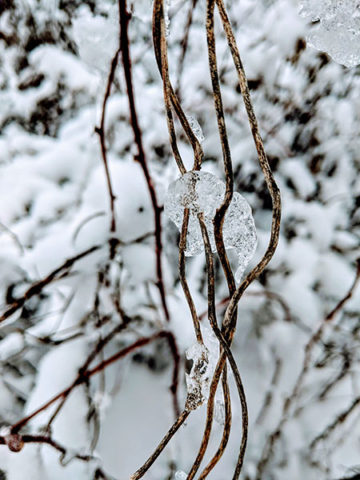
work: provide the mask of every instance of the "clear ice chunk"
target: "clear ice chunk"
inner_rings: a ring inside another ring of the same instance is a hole
[[[218,423],[223,426],[225,423],[225,404],[222,391],[221,389],[221,397],[217,392],[215,400],[214,417],[217,422]]]
[[[204,221],[208,231],[212,251],[216,252],[213,220],[217,210],[223,202],[226,188],[224,183],[216,176],[208,172],[200,171],[193,171],[185,174],[170,184],[165,201],[165,212],[178,228],[181,233],[184,209],[188,208],[190,213],[186,249],[185,255],[191,256],[200,254],[204,249],[204,244],[198,218],[199,213],[204,213]],[[250,205],[239,193],[235,192],[231,203],[225,217],[223,229],[223,236],[225,248],[234,248],[238,256],[238,268],[235,275],[236,281],[240,282],[243,274],[256,249],[257,243],[256,230]]]
[[[197,120],[193,117],[189,115],[186,115],[186,117],[195,136],[199,142],[203,142],[205,139],[202,129],[200,125]]]
[[[300,0],[301,9],[299,14],[303,17],[309,17],[313,22],[317,22],[314,33],[310,34],[307,38],[308,45],[314,48],[327,53],[337,62],[348,67],[354,67],[360,63],[360,5],[358,0]]]
[[[210,386],[216,367],[219,356],[219,343],[215,335],[210,329],[205,328],[202,330],[204,343],[196,342],[187,350],[186,355],[189,360],[193,360],[193,364],[191,369],[190,374],[186,375],[187,391],[186,410],[195,410],[208,400],[210,392]],[[223,397],[221,387],[216,394],[216,400],[223,401]]]
[[[170,34],[170,23],[169,12],[171,4],[171,0],[165,0],[165,4],[164,11],[165,22],[166,36],[169,36]]]
[[[175,480],[185,480],[189,477],[188,476],[185,472],[181,471],[177,471],[175,474]]]
[[[205,402],[208,397],[212,373],[209,368],[209,351],[205,345],[199,342],[196,342],[187,350],[186,355],[188,360],[193,360],[193,364],[191,369],[190,374],[186,374],[187,392],[186,407],[185,405],[186,410],[195,410]]]

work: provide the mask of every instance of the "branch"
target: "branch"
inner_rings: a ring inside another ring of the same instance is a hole
[[[0,445],[7,445],[9,449],[13,452],[20,452],[26,443],[27,444],[33,443],[40,444],[46,444],[52,447],[61,453],[61,460],[64,459],[68,451],[67,449],[49,436],[39,435],[20,435],[16,433],[11,433],[6,436],[0,436]],[[94,457],[90,455],[86,455],[75,453],[72,458],[88,462],[94,459]]]
[[[257,466],[257,480],[261,480],[264,471],[269,461],[274,454],[275,445],[281,436],[281,432],[285,424],[289,417],[290,408],[291,408],[296,398],[298,398],[300,392],[305,378],[310,368],[310,364],[314,347],[321,338],[325,325],[334,319],[335,315],[340,312],[347,302],[352,296],[355,289],[360,279],[360,258],[357,261],[357,268],[354,281],[346,295],[341,299],[331,312],[325,317],[320,326],[312,336],[305,347],[305,357],[304,357],[302,369],[296,381],[295,385],[291,394],[285,399],[281,418],[277,426],[269,436]]]
[[[110,173],[109,171],[107,159],[107,151],[105,139],[105,121],[107,101],[110,96],[111,90],[118,61],[119,51],[120,53],[120,46],[114,56],[111,63],[110,70],[108,77],[107,85],[103,101],[102,114],[101,116],[100,127],[95,127],[95,131],[99,136],[102,155],[107,181],[108,188],[110,200],[111,218],[110,232],[114,234],[116,230],[116,223],[114,203],[116,198],[113,192]]]
[[[102,246],[95,246],[77,255],[66,260],[62,265],[51,272],[48,276],[41,280],[33,284],[23,295],[23,296],[15,300],[12,304],[0,317],[0,322],[4,321],[12,315],[24,305],[26,301],[36,295],[39,295],[45,287],[54,281],[58,279],[59,274],[63,274],[63,272],[69,270],[76,262],[90,254],[100,249]]]
[[[38,409],[14,424],[11,429],[11,433],[17,433],[33,418],[41,412],[45,410],[58,400],[68,396],[74,388],[86,382],[90,378],[125,356],[142,347],[160,338],[166,338],[169,342],[169,332],[164,330],[163,330],[149,337],[145,337],[141,338],[132,344],[116,353],[116,354],[101,362],[96,366],[81,372],[73,383],[52,398]]]
[[[129,41],[128,34],[128,24],[131,16],[127,11],[126,0],[118,0],[120,23],[120,40],[122,59],[129,103],[131,123],[134,135],[134,139],[138,149],[138,153],[136,159],[142,168],[148,187],[154,212],[155,226],[156,260],[157,280],[157,284],[160,294],[163,308],[167,321],[171,320],[166,300],[165,288],[163,278],[161,254],[163,248],[162,243],[162,235],[161,218],[162,208],[159,206],[154,185],[148,169],[146,158],[142,142],[142,135],[138,120],[135,103],[132,79],[132,66],[131,62]]]

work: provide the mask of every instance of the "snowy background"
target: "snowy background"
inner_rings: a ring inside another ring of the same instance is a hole
[[[184,353],[195,340],[191,318],[178,278],[178,231],[163,214],[163,271],[170,322],[165,319],[156,282],[153,211],[143,171],[134,159],[135,151],[122,65],[118,66],[106,116],[106,135],[110,171],[114,189],[118,245],[116,256],[109,262],[109,197],[96,127],[99,123],[109,67],[118,46],[117,3],[111,0],[0,0],[0,293],[1,315],[36,282],[44,278],[70,258],[96,245],[101,247],[75,263],[2,323],[0,333],[0,424],[3,432],[71,384],[97,342],[125,320],[129,321],[90,365],[95,365],[140,338],[167,329],[174,333],[181,356],[179,402],[182,409],[186,398],[185,372],[190,370]],[[245,67],[268,158],[282,193],[283,215],[280,244],[271,264],[240,301],[238,328],[233,347],[247,394],[250,418],[249,443],[242,475],[243,480],[331,480],[356,477],[360,470],[360,288],[329,323],[315,347],[307,375],[268,458],[265,445],[281,423],[284,400],[291,395],[303,364],[305,345],[327,315],[346,294],[355,278],[360,236],[360,80],[358,68],[344,68],[325,54],[305,45],[317,24],[300,17],[298,0],[230,0],[227,5]],[[0,446],[0,480],[93,480],[103,471],[108,479],[125,480],[146,460],[175,419],[171,391],[173,360],[166,341],[158,340],[115,363],[72,391],[51,427],[52,438],[68,448],[67,458],[60,460],[59,452],[46,445],[29,444],[19,453],[11,453],[6,446]],[[205,2],[199,0],[194,11],[187,51],[183,62],[181,44],[192,0],[173,0],[170,9],[169,62],[172,81],[178,92],[185,112],[198,120],[205,136],[203,169],[224,178],[222,159],[208,68],[205,26]],[[164,111],[162,84],[154,56],[151,35],[151,9],[148,0],[136,0],[127,4],[133,15],[129,26],[135,95],[145,152],[161,206],[169,183],[179,177],[171,152]],[[237,190],[252,206],[259,243],[250,267],[260,260],[267,246],[271,222],[271,203],[258,162],[227,43],[217,18],[216,27],[219,70]],[[144,478],[151,480],[174,480],[176,470],[189,471],[201,441],[207,407],[195,411]],[[234,419],[229,448],[208,479],[223,480],[232,478],[240,441],[241,415],[232,383]],[[199,315],[206,310],[206,278],[204,254],[187,259],[187,276]],[[58,404],[54,404],[27,424],[21,432],[42,433]],[[192,151],[177,123],[179,147],[187,169],[193,165]],[[216,256],[217,302],[227,297],[227,287]],[[222,426],[216,423],[205,462],[211,458],[221,440]],[[73,453],[95,454],[92,461],[70,460]],[[236,270],[236,254],[230,256]]]

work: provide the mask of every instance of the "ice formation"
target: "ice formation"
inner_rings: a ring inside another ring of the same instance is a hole
[[[203,142],[205,139],[202,129],[200,125],[197,120],[193,117],[189,115],[186,115],[186,117],[195,136],[199,142]]]
[[[204,249],[202,234],[198,219],[200,213],[204,213],[204,219],[209,235],[212,251],[216,252],[213,221],[216,211],[223,202],[225,191],[225,184],[217,177],[211,173],[202,171],[198,172],[193,171],[185,174],[175,181],[171,183],[168,189],[165,205],[165,212],[181,232],[183,220],[184,209],[188,208],[190,212],[187,239],[186,255],[191,256],[201,253]],[[231,203],[225,217],[223,232],[223,236],[225,248],[234,248],[238,256],[238,269],[235,276],[237,283],[241,280],[243,274],[256,249],[257,243],[256,229],[252,215],[251,208],[245,199],[239,193],[235,192]]]
[[[169,13],[171,2],[171,0],[165,0],[164,5],[164,14],[166,33],[166,35],[167,37],[170,33],[170,22]]]
[[[203,343],[196,342],[187,350],[186,355],[188,360],[193,360],[193,364],[191,369],[190,374],[186,374],[187,391],[186,410],[195,410],[205,402],[209,395],[209,391],[212,375],[212,370],[209,360],[209,351]]]
[[[185,472],[181,471],[177,471],[175,474],[175,480],[186,480],[188,476]]]
[[[191,369],[190,374],[186,375],[187,393],[186,410],[195,410],[208,400],[210,392],[210,386],[216,367],[219,356],[219,343],[213,332],[209,329],[204,328],[202,332],[204,343],[196,342],[187,350],[186,355],[189,360],[193,360],[193,364]],[[220,385],[216,391],[215,400],[215,420],[222,425],[224,425],[225,419],[225,409],[223,392]]]
[[[300,0],[301,8],[300,15],[304,17],[310,17],[313,22],[318,22],[315,32],[307,37],[308,45],[329,54],[335,61],[348,67],[354,67],[360,63],[360,3],[356,0]]]
[[[221,425],[225,425],[225,405],[222,388],[220,387],[219,387],[216,393],[215,402],[214,413],[214,417],[217,422]]]

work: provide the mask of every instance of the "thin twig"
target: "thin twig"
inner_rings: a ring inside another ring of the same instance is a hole
[[[179,245],[179,275],[181,284],[192,316],[196,338],[199,343],[203,344],[203,340],[200,325],[199,319],[197,314],[196,309],[186,278],[186,261],[185,256],[186,244],[186,240],[188,229],[189,217],[190,213],[187,207],[184,211],[183,223],[181,233]]]
[[[177,72],[177,79],[176,96],[180,99],[180,86],[183,69],[185,58],[187,52],[190,29],[193,21],[193,16],[196,5],[198,0],[192,0],[192,2],[189,9],[188,16],[185,28],[185,33],[180,43],[182,49],[181,54],[179,60]]]
[[[159,71],[163,80],[166,112],[168,118],[170,118],[170,125],[168,122],[170,140],[174,155],[176,161],[180,172],[184,174],[186,170],[182,162],[180,154],[177,145],[175,131],[173,127],[172,115],[170,101],[178,117],[184,131],[194,152],[194,161],[193,170],[200,170],[204,153],[201,144],[195,135],[175,93],[168,74],[167,48],[166,39],[164,17],[163,0],[155,0],[153,14],[153,38],[155,55]]]
[[[162,452],[169,442],[177,432],[182,425],[183,425],[190,414],[190,411],[184,410],[171,427],[163,438],[154,452],[145,463],[142,467],[141,467],[131,476],[129,480],[138,480],[143,477],[159,456]]]
[[[327,439],[336,428],[339,425],[345,422],[345,421],[354,410],[360,403],[360,397],[356,397],[353,401],[349,407],[335,418],[335,419],[322,433],[315,437],[315,438],[311,443],[309,447],[310,450],[313,450],[319,442]]]
[[[24,305],[26,301],[36,295],[39,295],[45,287],[51,283],[56,280],[74,265],[78,261],[96,251],[100,249],[100,246],[95,246],[77,255],[66,260],[62,265],[51,272],[48,276],[41,280],[33,284],[23,295],[23,296],[15,300],[12,304],[0,317],[0,322],[4,321],[12,315]]]
[[[201,216],[199,216],[199,220],[202,232],[205,249],[208,280],[208,315],[210,324],[223,350],[218,361],[210,388],[210,393],[207,406],[207,413],[206,426],[204,430],[203,439],[196,459],[188,475],[188,480],[192,480],[196,473],[205,454],[210,437],[212,427],[214,403],[216,391],[221,374],[224,369],[226,359],[227,357],[233,372],[239,395],[242,411],[242,436],[241,447],[238,460],[238,464],[242,465],[245,453],[247,443],[248,427],[248,413],[245,393],[240,374],[230,348],[230,345],[218,326],[216,318],[215,301],[215,288],[213,259],[212,256],[210,242],[205,224]],[[225,427],[220,447],[200,478],[205,478],[221,457],[224,451],[222,448],[226,446],[229,437],[229,433]]]
[[[120,51],[120,46],[114,56],[111,62],[110,69],[108,77],[106,89],[103,101],[101,119],[99,127],[95,127],[95,132],[99,135],[102,157],[104,165],[106,176],[110,200],[111,219],[110,230],[111,234],[115,234],[116,230],[116,220],[114,202],[115,204],[116,197],[113,192],[111,178],[107,158],[107,151],[105,137],[105,126],[106,110],[107,102],[110,96],[112,84],[113,84],[116,69],[118,62],[118,58]]]
[[[79,374],[75,381],[71,383],[71,385],[60,392],[36,410],[20,420],[11,427],[11,433],[17,433],[32,419],[37,415],[48,408],[58,400],[67,396],[75,387],[80,385],[96,374],[102,371],[110,365],[129,354],[142,347],[158,339],[162,338],[169,339],[169,331],[162,330],[149,337],[145,337],[141,338],[132,344],[116,353],[116,354],[101,362],[97,366],[79,373]]]
[[[305,378],[309,370],[312,357],[312,353],[315,346],[321,338],[325,327],[329,322],[333,320],[337,313],[339,313],[346,303],[352,296],[355,289],[360,279],[360,259],[358,259],[355,279],[348,292],[326,316],[319,327],[309,340],[305,347],[305,354],[302,369],[296,381],[293,389],[290,395],[285,399],[281,418],[277,426],[269,436],[263,450],[262,455],[258,463],[257,470],[257,480],[261,479],[264,471],[268,463],[273,456],[276,443],[280,439],[282,430],[289,417],[291,407],[299,395]]]
[[[267,290],[260,290],[258,291],[246,291],[243,296],[263,296],[268,298],[268,299],[276,301],[282,308],[284,313],[284,320],[291,323],[293,316],[290,309],[288,305],[282,297],[278,293]],[[226,307],[230,301],[230,297],[225,297],[215,305],[217,310],[222,307]],[[199,320],[203,320],[207,315],[207,311],[203,311],[199,316]]]
[[[31,434],[19,435],[13,433],[8,436],[0,436],[0,445],[8,445],[11,451],[19,452],[22,448],[22,446],[18,449],[14,450],[11,445],[12,441],[16,442],[18,444],[30,444],[34,443],[39,444],[46,444],[52,447],[61,453],[61,458],[64,459],[68,451],[67,449],[49,436],[43,435],[29,435]],[[87,455],[76,453],[73,454],[72,458],[88,462],[94,459],[94,457],[90,455]]]
[[[170,316],[166,300],[166,296],[162,268],[162,235],[161,218],[162,208],[159,206],[153,181],[148,168],[145,153],[143,147],[141,130],[139,125],[134,96],[134,92],[132,78],[132,66],[130,54],[130,48],[128,34],[128,24],[131,17],[127,10],[126,0],[118,0],[120,23],[120,39],[122,62],[124,70],[128,98],[130,111],[131,124],[134,135],[134,140],[138,148],[138,152],[135,158],[139,163],[143,171],[147,184],[154,212],[155,229],[156,259],[157,283],[165,316],[168,322],[170,320]]]

